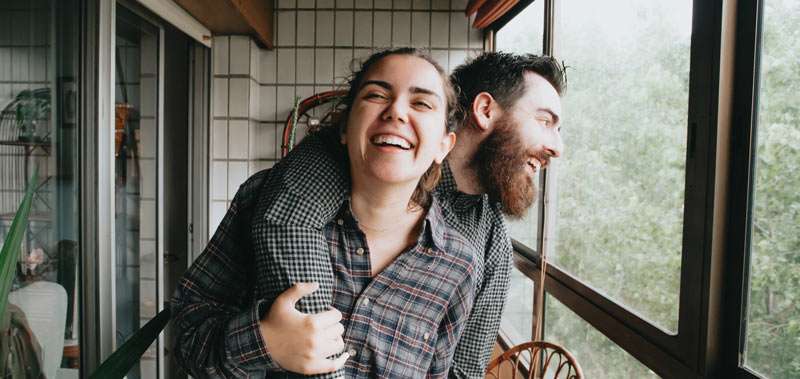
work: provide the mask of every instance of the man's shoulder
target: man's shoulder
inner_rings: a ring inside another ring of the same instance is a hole
[[[486,257],[499,253],[504,254],[510,252],[511,244],[504,218],[501,209],[497,204],[493,204],[486,195],[468,195],[455,192],[441,197],[442,211],[448,224],[453,228],[481,253]]]

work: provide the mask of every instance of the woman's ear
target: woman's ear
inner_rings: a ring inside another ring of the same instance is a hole
[[[474,124],[482,131],[488,130],[494,118],[497,117],[500,109],[496,101],[490,93],[486,92],[480,92],[473,100],[471,110],[471,116]]]
[[[448,132],[443,138],[440,144],[440,150],[434,158],[434,160],[437,164],[441,164],[447,155],[452,149],[455,145],[457,138],[455,132]]]

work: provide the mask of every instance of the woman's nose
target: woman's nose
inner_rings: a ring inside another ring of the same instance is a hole
[[[408,122],[408,111],[406,106],[405,108],[399,100],[395,99],[388,106],[384,111],[382,115],[382,120],[386,121],[395,120],[405,123]]]

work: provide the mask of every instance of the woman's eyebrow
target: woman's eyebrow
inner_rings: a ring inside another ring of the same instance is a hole
[[[387,90],[391,91],[393,88],[391,84],[387,82],[378,80],[367,80],[362,83],[361,88],[366,87],[366,86],[371,84],[379,86]]]
[[[362,83],[361,88],[363,88],[369,85],[376,85],[381,87],[389,91],[393,91],[393,86],[389,83],[385,81],[379,80],[367,80]],[[418,94],[424,94],[431,95],[435,96],[441,100],[442,100],[441,96],[435,92],[429,89],[421,87],[413,86],[409,89],[411,93]]]
[[[435,96],[441,100],[442,100],[441,96],[432,90],[420,87],[412,86],[410,89],[411,92],[415,94],[421,93],[422,94],[426,94]]]

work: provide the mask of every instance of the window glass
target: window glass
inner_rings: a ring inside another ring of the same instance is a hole
[[[519,53],[532,53],[538,55],[542,55],[543,43],[544,17],[544,0],[536,0],[516,16],[502,28],[498,32],[496,38],[496,50],[501,51]]]
[[[764,2],[757,138],[751,233],[751,250],[745,364],[770,378],[800,378],[800,271],[800,165],[800,111],[798,104],[800,61],[800,3],[793,0],[769,0]]]
[[[578,316],[552,296],[547,295],[545,309],[545,341],[559,344],[573,354],[583,370],[585,378],[635,378],[640,379],[660,377]]]
[[[119,347],[157,313],[157,300],[158,203],[158,165],[159,31],[155,26],[129,10],[121,6],[117,8],[116,28],[115,107],[115,174],[116,312],[116,342]],[[157,377],[157,340],[144,353],[128,374],[128,378],[148,378]]]
[[[7,332],[20,338],[1,339],[10,346],[7,375],[14,377],[23,376],[25,360],[14,359],[30,348],[41,354],[41,377],[78,377],[80,358],[80,311],[81,275],[79,262],[81,257],[80,192],[80,157],[79,136],[83,125],[78,124],[80,72],[80,14],[85,5],[78,1],[67,0],[0,1],[0,246],[4,242],[34,172],[38,172],[38,184],[34,189],[29,218],[19,251],[19,261],[8,271],[17,273],[8,296],[8,315],[13,326]]]
[[[512,269],[511,274],[511,285],[507,294],[506,305],[503,312],[503,318],[502,323],[504,332],[511,335],[515,339],[514,343],[521,343],[530,340],[532,336],[532,331],[533,313],[534,307],[533,303],[534,289],[533,281],[516,269]]]
[[[631,0],[587,1],[562,1],[558,46],[559,56],[567,66],[568,88],[564,97],[564,120],[562,134],[565,146],[563,157],[555,162],[558,172],[557,239],[550,257],[554,263],[665,329],[677,330],[683,219],[692,0],[661,2]]]

